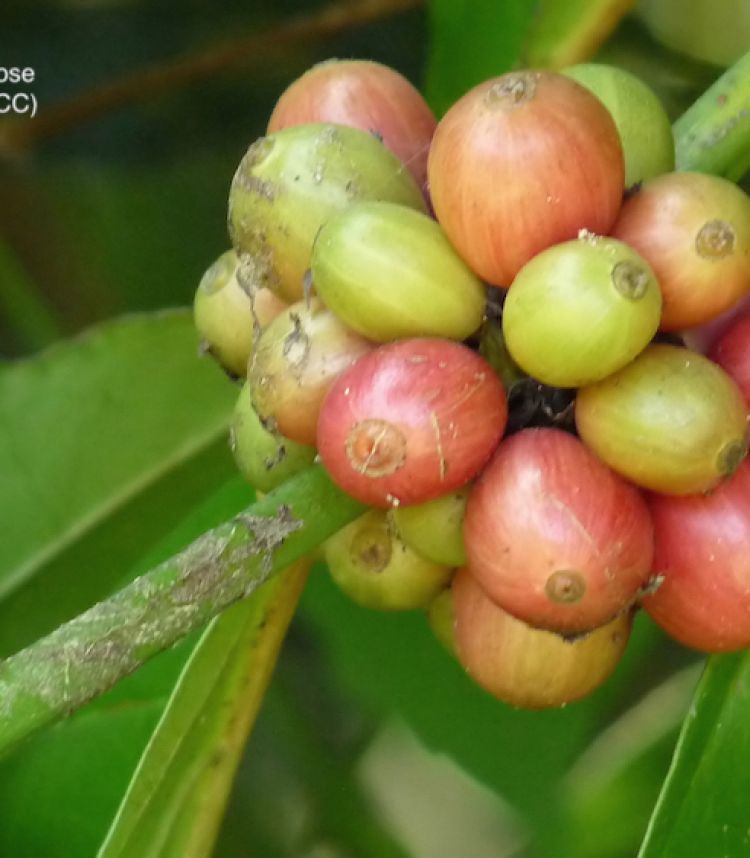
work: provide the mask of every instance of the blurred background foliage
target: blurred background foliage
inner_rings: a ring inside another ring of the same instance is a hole
[[[0,355],[11,383],[0,387],[0,416],[33,439],[35,397],[46,397],[45,428],[71,422],[68,433],[47,436],[44,456],[82,456],[101,441],[96,408],[81,432],[68,391],[114,390],[98,404],[115,420],[126,414],[151,414],[143,461],[128,463],[140,488],[117,500],[121,476],[102,484],[98,526],[54,547],[23,580],[0,589],[0,655],[9,655],[246,504],[250,492],[234,478],[222,431],[235,393],[228,381],[193,358],[187,314],[178,314],[162,347],[146,329],[123,352],[91,346],[96,380],[77,381],[74,359],[66,381],[34,384],[35,363],[21,363],[29,398],[16,391],[15,361],[115,315],[189,305],[201,273],[226,248],[225,211],[229,180],[248,143],[264,132],[266,119],[282,88],[313,63],[333,56],[375,59],[393,66],[423,88],[438,114],[475,82],[523,63],[559,66],[594,56],[632,70],[654,87],[674,119],[750,42],[750,12],[744,0],[464,0],[316,3],[299,0],[5,0],[0,16],[0,56],[5,66],[32,66],[41,115],[33,124],[7,119],[0,124]],[[433,638],[422,615],[375,615],[345,601],[318,566],[313,571],[250,745],[241,762],[215,852],[219,858],[337,858],[347,856],[625,858],[636,853],[667,768],[701,663],[639,618],[628,654],[612,680],[587,701],[562,710],[533,714],[511,711],[475,688]],[[35,858],[84,858],[95,855],[195,638],[165,654],[73,718],[33,739],[0,762],[0,855]],[[9,479],[13,457],[0,453],[6,471],[0,509],[12,516],[30,478]],[[187,401],[179,443],[189,452],[159,468],[174,432],[173,408]],[[76,488],[50,466],[49,490],[75,503]],[[8,517],[0,529],[0,567],[12,565],[2,550],[10,544]],[[147,386],[153,396],[127,396],[114,382]],[[43,537],[33,532],[12,544],[34,548]],[[142,365],[119,378],[117,360],[134,367],[138,355]]]

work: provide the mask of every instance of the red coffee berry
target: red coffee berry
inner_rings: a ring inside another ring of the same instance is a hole
[[[452,587],[455,617],[455,636],[458,658],[472,678],[493,695],[514,706],[532,709],[560,706],[586,696],[607,678],[620,660],[628,640],[632,623],[631,612],[627,611],[585,636],[570,640],[548,631],[536,629],[517,619],[490,600],[468,569],[462,569],[455,575]]]
[[[425,186],[429,146],[436,124],[435,117],[421,94],[405,77],[389,67],[376,62],[357,60],[331,60],[314,66],[291,84],[280,97],[269,120],[268,133],[304,123],[325,122],[351,126],[376,135],[409,169],[421,187]]]
[[[639,492],[598,460],[577,438],[558,429],[526,429],[503,441],[471,491],[464,520],[464,538],[469,568],[490,598],[507,611],[533,626],[569,633],[587,631],[610,620],[633,602],[651,570],[654,537],[647,507]]]
[[[428,161],[431,200],[439,221],[463,258],[481,278],[497,286],[508,286],[524,263],[549,246],[573,238],[584,228],[599,235],[608,233],[620,209],[624,179],[623,153],[617,129],[609,112],[595,96],[568,77],[547,71],[518,71],[481,83],[455,103],[437,126]]]
[[[682,172],[663,175],[648,182],[625,202],[611,234],[630,245],[648,261],[654,270],[663,295],[661,330],[672,331],[701,324],[716,317],[728,309],[750,290],[750,198],[734,184],[723,178],[696,173]]]
[[[350,494],[370,505],[383,507],[420,503],[454,490],[475,476],[491,455],[506,428],[507,408],[504,387],[485,360],[463,345],[441,339],[419,338],[399,341],[379,347],[363,357],[334,383],[321,409],[317,438],[319,452],[334,481]]]
[[[722,335],[709,353],[709,357],[721,366],[736,383],[740,389],[750,409],[750,311],[734,320]]]
[[[730,651],[750,646],[750,462],[745,461],[731,479],[708,495],[686,497],[650,496],[649,503],[655,527],[654,592],[642,598],[643,606],[653,619],[673,637],[684,644],[706,652]]]

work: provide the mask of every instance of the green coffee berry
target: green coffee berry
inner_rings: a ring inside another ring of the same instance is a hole
[[[296,443],[265,427],[254,409],[249,384],[245,383],[242,388],[233,413],[230,431],[230,444],[238,469],[254,488],[267,493],[299,471],[312,464],[316,452],[313,447]]]
[[[466,562],[462,530],[464,516],[470,488],[468,486],[459,490],[422,504],[395,508],[392,514],[400,536],[406,544],[428,559],[451,566],[460,566]]]
[[[675,346],[659,344],[649,346],[637,359],[616,373],[595,384],[580,389],[576,401],[576,425],[581,439],[607,465],[637,485],[664,494],[697,494],[710,491],[737,469],[747,453],[747,406],[737,385],[719,366],[700,354]]]
[[[451,587],[449,586],[436,596],[429,605],[427,609],[427,617],[433,634],[451,655],[457,658],[457,648],[455,636],[455,614]]]
[[[384,610],[407,610],[425,608],[446,585],[453,573],[450,567],[437,564],[422,557],[406,545],[399,537],[386,512],[382,510],[371,510],[330,538],[324,545],[325,557],[334,581],[352,600],[366,607]]]
[[[516,362],[535,379],[556,387],[571,388],[596,381],[616,371],[633,359],[648,345],[659,325],[662,299],[658,283],[650,266],[627,245],[614,239],[586,234],[578,239],[553,246],[538,254],[519,271],[508,293],[503,310],[503,332],[508,349]]]
[[[370,339],[382,342],[414,336],[437,336],[461,341],[471,334],[481,325],[485,304],[485,291],[482,283],[457,254],[437,222],[419,211],[390,203],[366,202],[352,206],[333,217],[322,227],[314,245],[311,265],[314,287],[326,305],[350,327]]]
[[[641,182],[673,170],[675,162],[675,145],[670,121],[663,106],[654,92],[636,76],[620,68],[592,63],[573,66],[562,72],[575,80],[599,98],[611,113],[621,138],[625,162],[625,187],[629,188]]]
[[[257,343],[248,374],[254,404],[265,424],[272,425],[284,435],[302,444],[315,445],[318,417],[323,400],[336,378],[362,355],[372,349],[372,343],[350,330],[316,297],[307,302],[301,301],[290,306],[264,330]]]
[[[193,308],[194,323],[206,351],[212,354],[230,374],[239,377],[245,376],[255,340],[262,328],[287,305],[266,289],[254,286],[252,261],[249,257],[240,261],[234,251],[230,250],[221,255],[204,274],[196,291]]]
[[[236,171],[230,190],[228,224],[233,245],[238,251],[252,254],[262,266],[263,283],[287,302],[302,298],[305,272],[309,269],[312,244],[319,229],[331,215],[358,200],[386,200],[424,211],[424,199],[416,181],[396,156],[372,135],[354,128],[329,124],[316,123],[291,127],[259,139],[251,145]]]

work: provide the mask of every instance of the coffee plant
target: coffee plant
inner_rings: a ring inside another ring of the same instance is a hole
[[[320,60],[277,78],[257,132],[248,140],[228,121],[233,158],[223,177],[219,238],[203,259],[188,239],[158,250],[163,272],[175,253],[193,254],[194,276],[179,275],[178,310],[155,309],[100,323],[71,339],[58,337],[55,314],[19,271],[12,230],[4,260],[9,327],[35,353],[2,366],[4,549],[0,564],[0,855],[117,858],[188,856],[528,856],[673,858],[750,855],[746,764],[750,758],[750,201],[745,188],[750,159],[750,55],[724,40],[711,52],[670,3],[653,0],[629,15],[613,0],[457,5],[432,0],[424,95],[386,58],[324,59],[325,38],[393,16],[389,33],[426,24],[398,16],[419,3],[363,2],[310,11],[198,56],[0,126],[11,186],[31,148],[118,104],[224,71],[248,47],[283,52],[310,33],[322,40]],[[160,180],[160,220],[188,217]],[[47,211],[35,225],[37,239],[63,228]],[[117,222],[138,233],[144,225],[128,215]],[[38,239],[31,260],[49,251]],[[750,26],[737,5],[737,28]]]

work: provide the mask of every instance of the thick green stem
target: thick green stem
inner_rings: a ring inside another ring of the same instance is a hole
[[[0,751],[7,748],[35,730],[71,712],[109,688],[140,665],[235,602],[253,592],[273,574],[313,550],[322,541],[362,513],[364,507],[334,486],[322,468],[315,466],[293,478],[232,520],[205,534],[180,553],[135,581],[131,585],[0,664]]]
[[[734,181],[739,180],[750,167],[750,51],[722,75],[674,124],[676,147],[676,163],[679,170],[704,172],[726,177]]]

